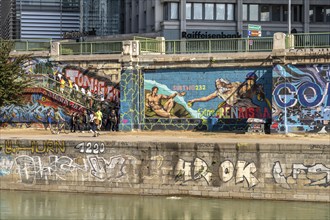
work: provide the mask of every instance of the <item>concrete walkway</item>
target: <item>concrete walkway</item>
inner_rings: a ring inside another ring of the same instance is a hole
[[[20,129],[0,129],[0,139],[11,139],[46,140],[59,140],[92,141],[96,140],[101,141],[133,142],[182,142],[189,143],[187,142],[200,143],[239,143],[282,144],[301,144],[322,145],[326,145],[330,146],[330,134],[286,134],[288,135],[280,134],[241,134],[225,133],[203,132],[181,131],[144,131],[122,132],[101,132],[100,137],[92,137],[92,133],[74,133],[54,135],[49,131],[31,128],[24,128]]]

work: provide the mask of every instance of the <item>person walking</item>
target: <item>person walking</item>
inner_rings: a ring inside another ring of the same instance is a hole
[[[61,116],[58,110],[59,109],[55,109],[54,118],[56,123],[56,127],[58,131],[59,130],[60,122],[65,120],[63,118],[62,116]],[[59,131],[58,132],[59,134]]]
[[[84,110],[82,117],[82,132],[83,134],[86,129],[88,132],[89,128],[88,124],[89,122],[89,117],[86,110]]]
[[[95,137],[99,135],[99,134],[96,130],[96,126],[95,122],[96,118],[94,113],[92,110],[90,114],[90,119],[89,119],[91,130],[93,134],[93,137]]]
[[[97,127],[97,130],[100,130],[101,129],[102,121],[103,113],[102,115],[101,109],[99,106],[98,109],[96,113],[95,114],[96,119],[95,123]]]

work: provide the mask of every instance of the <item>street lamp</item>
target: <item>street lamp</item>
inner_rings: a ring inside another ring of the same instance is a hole
[[[291,34],[291,0],[289,0],[288,3],[288,34]]]

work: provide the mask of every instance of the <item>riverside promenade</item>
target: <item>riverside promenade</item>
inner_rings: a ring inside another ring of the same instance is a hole
[[[53,134],[48,130],[29,128],[24,128],[18,129],[14,128],[10,129],[4,128],[6,129],[0,129],[0,139],[9,139],[46,140],[54,140],[61,139],[59,140],[93,141],[107,141],[130,142],[161,142],[204,143],[229,143],[233,144],[237,143],[262,144],[279,144],[283,145],[288,144],[293,144],[330,145],[330,133],[326,134],[268,134],[247,134],[249,133],[242,134],[228,133],[206,132],[180,131],[142,131],[120,132],[101,132],[101,135],[93,138],[91,133],[72,133],[66,134],[62,133],[57,135]]]

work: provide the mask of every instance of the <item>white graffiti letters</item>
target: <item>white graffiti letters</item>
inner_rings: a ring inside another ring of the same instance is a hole
[[[280,184],[280,186],[284,188],[289,189],[291,188],[287,181],[289,177],[290,178],[294,179],[293,180],[297,181],[299,176],[300,175],[304,173],[306,177],[310,182],[307,186],[321,186],[328,187],[330,184],[330,168],[329,168],[322,164],[316,164],[312,166],[308,166],[303,164],[292,164],[292,172],[290,175],[286,176],[282,173],[282,168],[280,162],[276,161],[273,167],[272,173],[276,183]]]
[[[212,172],[210,172],[207,163],[200,158],[196,158],[193,163],[185,161],[181,159],[177,162],[175,177],[175,181],[180,181],[184,182],[196,180],[204,178],[209,185],[212,178]],[[247,181],[249,188],[253,187],[259,183],[258,179],[253,175],[257,170],[255,164],[251,163],[247,164],[247,162],[243,161],[238,161],[236,166],[236,170],[235,183],[241,183],[245,180]],[[225,161],[220,164],[219,170],[219,174],[220,178],[223,182],[227,182],[231,180],[235,174],[235,168],[233,163],[229,161]]]

